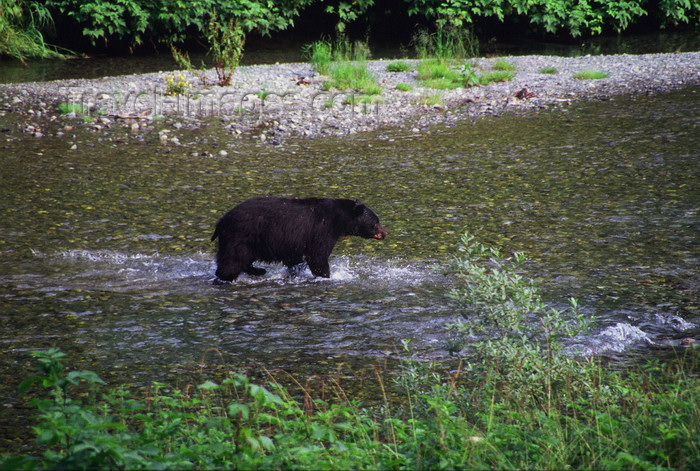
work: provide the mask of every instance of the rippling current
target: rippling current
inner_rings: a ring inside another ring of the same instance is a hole
[[[401,341],[408,338],[424,357],[444,357],[448,335],[444,325],[460,313],[445,294],[456,281],[436,268],[452,258],[461,233],[467,229],[482,242],[505,251],[524,251],[530,260],[524,274],[535,279],[548,303],[564,305],[568,297],[577,297],[584,313],[599,319],[592,332],[569,345],[573,353],[649,356],[700,338],[700,214],[700,129],[700,89],[686,89],[671,94],[575,105],[568,110],[489,118],[419,134],[393,130],[343,139],[296,140],[279,146],[236,140],[214,125],[182,134],[182,146],[162,146],[156,136],[136,141],[117,128],[106,138],[79,128],[60,137],[29,138],[6,131],[0,158],[0,368],[9,380],[0,390],[6,402],[14,402],[12,390],[29,369],[28,351],[55,346],[69,353],[70,362],[125,381],[151,382],[196,369],[204,353],[214,347],[233,365],[257,361],[284,368],[322,371],[340,362],[380,358],[400,350]],[[263,278],[243,276],[233,284],[214,283],[214,245],[209,240],[217,219],[239,201],[261,194],[360,198],[377,213],[390,234],[385,241],[345,239],[334,249],[329,280],[314,279],[307,270],[292,278],[283,266],[271,265]]]

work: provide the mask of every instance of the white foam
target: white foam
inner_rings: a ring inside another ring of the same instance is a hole
[[[661,314],[655,314],[654,317],[655,322],[659,325],[667,325],[678,331],[683,331],[691,329],[697,327],[697,324],[687,321],[680,317],[680,316],[668,313],[663,313]]]
[[[630,346],[637,343],[644,342],[650,345],[654,344],[649,335],[639,328],[630,324],[623,322],[619,322],[612,326],[608,326],[597,335],[585,339],[581,345],[573,346],[568,351],[576,351],[577,354],[588,356],[597,355],[606,352],[621,352]]]

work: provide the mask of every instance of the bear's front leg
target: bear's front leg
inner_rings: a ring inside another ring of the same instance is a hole
[[[310,270],[314,276],[318,277],[329,278],[330,276],[330,269],[328,259],[327,257],[323,258],[321,257],[312,259],[308,259],[307,262]]]

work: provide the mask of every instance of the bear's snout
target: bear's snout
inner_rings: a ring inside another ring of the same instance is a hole
[[[379,226],[377,231],[374,235],[373,238],[377,239],[378,240],[383,240],[387,235],[387,231],[381,226]]]

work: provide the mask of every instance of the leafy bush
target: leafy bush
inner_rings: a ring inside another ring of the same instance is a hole
[[[518,273],[526,259],[522,253],[516,253],[509,257],[503,256],[498,249],[489,248],[475,241],[472,235],[465,233],[458,249],[461,255],[455,258],[450,269],[460,281],[459,286],[450,292],[450,296],[457,301],[462,308],[462,318],[455,321],[451,327],[458,335],[457,348],[469,346],[475,359],[476,368],[484,368],[488,365],[497,365],[499,377],[512,387],[545,401],[552,396],[553,391],[562,379],[561,375],[568,375],[579,365],[569,357],[562,354],[563,347],[562,338],[574,336],[587,328],[589,323],[577,310],[577,302],[572,297],[568,311],[561,311],[545,304],[533,282]]]
[[[45,4],[59,14],[71,20],[92,43],[115,40],[124,41],[133,45],[139,45],[147,39],[164,44],[181,42],[189,38],[206,36],[212,13],[216,11],[222,24],[227,24],[230,20],[239,25],[242,31],[246,33],[253,31],[268,34],[273,31],[285,29],[293,24],[293,20],[310,1],[289,0],[277,2],[246,0],[234,2],[223,0],[197,0],[188,2],[167,0],[155,0],[147,2],[135,0],[49,0]]]
[[[209,54],[212,59],[217,77],[217,85],[222,86],[230,85],[232,76],[239,64],[243,53],[243,48],[245,41],[245,34],[237,23],[231,17],[225,25],[220,22],[215,12],[213,11],[207,29],[207,38],[210,46]],[[171,43],[171,52],[176,63],[181,67],[195,74],[206,85],[208,81],[205,74],[206,66],[203,62],[199,70],[192,65],[188,53],[180,51]],[[168,93],[172,86],[168,83]]]

